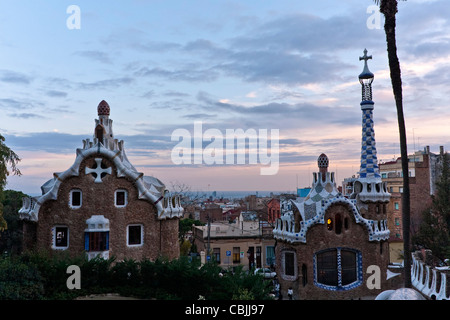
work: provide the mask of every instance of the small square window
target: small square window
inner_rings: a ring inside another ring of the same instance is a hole
[[[58,227],[54,227],[52,231],[53,231],[53,248],[56,249],[65,249],[68,247],[69,239],[69,234],[68,227],[60,226]]]
[[[70,207],[74,208],[78,208],[81,207],[82,203],[82,194],[81,190],[71,190],[70,193]]]
[[[115,205],[118,207],[123,207],[127,205],[127,192],[124,190],[117,190],[115,193]]]
[[[128,246],[139,246],[143,244],[143,226],[141,225],[129,225],[128,228],[127,233],[128,237],[127,238]]]

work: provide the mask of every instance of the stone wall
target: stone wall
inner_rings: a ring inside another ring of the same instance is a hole
[[[431,254],[431,250],[423,250],[412,253],[412,285],[420,292],[428,298],[434,300],[450,300],[450,267],[440,267],[436,266]]]

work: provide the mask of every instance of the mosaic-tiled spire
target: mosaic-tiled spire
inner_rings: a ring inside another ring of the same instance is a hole
[[[364,60],[364,67],[363,71],[359,76],[359,80],[362,86],[362,100],[360,104],[362,112],[362,137],[361,158],[361,162],[359,174],[360,178],[365,178],[369,179],[373,178],[377,179],[381,178],[377,158],[377,154],[374,128],[373,115],[374,103],[372,100],[372,89],[371,85],[375,76],[370,72],[367,65],[367,60],[372,59],[372,56],[367,56],[367,51],[365,48],[364,52],[364,56],[359,58],[360,60]]]

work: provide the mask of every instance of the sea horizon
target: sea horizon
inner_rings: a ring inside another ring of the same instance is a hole
[[[230,198],[234,199],[239,198],[244,198],[250,195],[255,195],[258,197],[269,197],[272,195],[277,195],[285,193],[296,194],[295,190],[289,191],[279,191],[275,190],[271,191],[264,191],[259,190],[251,191],[238,191],[234,190],[222,191],[216,191],[190,191],[189,194],[194,195],[205,197],[209,197],[211,196],[216,199],[225,198]]]

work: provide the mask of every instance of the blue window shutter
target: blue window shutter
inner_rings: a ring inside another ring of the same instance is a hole
[[[89,251],[89,233],[87,232],[85,232],[85,251]]]
[[[106,232],[106,250],[109,250],[109,232]]]

